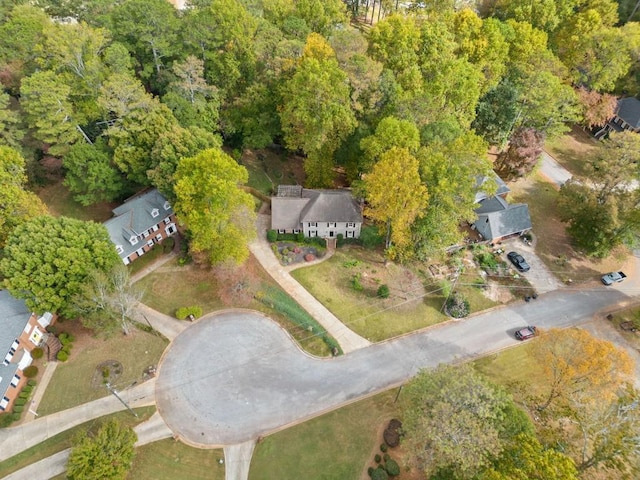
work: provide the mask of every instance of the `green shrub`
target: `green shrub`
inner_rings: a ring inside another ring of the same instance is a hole
[[[67,333],[61,333],[58,338],[62,345],[65,346],[70,345],[74,340],[73,336]]]
[[[297,234],[296,235],[296,241],[299,242],[303,242],[305,237],[303,232],[302,231]]]
[[[454,318],[463,318],[469,315],[470,311],[470,306],[468,302],[459,292],[455,292],[447,298],[446,305],[446,310],[449,315]]]
[[[374,470],[371,475],[371,479],[374,480],[388,480],[388,475],[385,469],[381,466],[377,467],[379,468],[374,469]]]
[[[352,277],[352,282],[351,280],[352,287],[355,291],[359,292],[364,290],[364,288],[360,281],[361,275],[359,272]]]
[[[297,237],[297,234],[289,233],[286,233],[282,234],[277,234],[277,240],[280,241],[296,241]]]
[[[173,249],[175,245],[175,239],[172,237],[167,237],[169,238],[164,239],[162,243],[163,253],[167,254],[171,252]]]
[[[387,473],[391,476],[398,476],[400,473],[400,468],[398,464],[395,460],[390,458],[385,463],[385,469]]]
[[[344,262],[343,263],[343,267],[346,268],[353,268],[359,266],[361,263],[362,262],[356,259],[352,259]]]
[[[15,406],[23,406],[27,403],[27,399],[25,398],[17,398],[14,403]]]
[[[272,243],[276,242],[278,238],[278,234],[276,230],[268,230],[267,233],[267,240],[271,243]]]
[[[33,379],[29,379],[31,380],[28,380],[27,385],[31,387],[35,387],[37,383],[37,381]]]
[[[474,257],[476,261],[484,270],[491,271],[495,271],[499,265],[499,261],[495,254],[487,250],[485,246],[481,246],[474,249]]]
[[[43,357],[44,353],[42,348],[38,347],[36,347],[31,351],[31,355],[33,359],[39,359]]]
[[[179,308],[176,312],[176,318],[180,320],[184,320],[190,316],[188,315],[193,315],[194,318],[199,318],[202,314],[202,308],[198,306],[191,306],[189,307],[183,307]]]
[[[384,242],[384,237],[379,234],[377,227],[373,226],[362,226],[360,235],[359,240],[362,246],[368,249],[372,249],[382,245]]]
[[[63,362],[67,361],[69,357],[69,353],[68,352],[64,350],[60,350],[56,356],[57,360]]]
[[[391,458],[389,454],[387,453],[385,453],[382,457],[385,462],[386,462]]]
[[[22,392],[29,394],[32,392],[33,389],[34,388],[28,385],[25,385],[22,390]]]
[[[344,235],[340,233],[337,236],[336,244],[338,247],[343,246],[345,242],[344,241]]]
[[[23,370],[23,372],[26,378],[32,378],[38,375],[38,369],[35,365],[30,365]]]
[[[389,287],[385,284],[381,284],[377,290],[377,296],[381,298],[385,299],[389,297],[390,293]]]
[[[19,419],[19,415],[16,419],[13,414],[7,412],[5,413],[1,413],[0,416],[0,428],[5,428],[9,426],[15,421]]]
[[[20,405],[15,405],[13,408],[13,412],[16,413],[22,413],[24,410],[24,406]]]
[[[384,443],[383,442],[380,446],[380,449],[382,453],[387,452],[388,448],[388,446]]]
[[[24,389],[19,393],[18,398],[19,398],[27,399],[29,397],[30,393],[31,392],[25,392]]]
[[[374,460],[376,463],[380,463],[381,461],[381,456],[378,454],[377,454],[374,456]]]
[[[374,470],[374,468],[373,467],[369,467],[367,471],[369,476],[371,476]]]

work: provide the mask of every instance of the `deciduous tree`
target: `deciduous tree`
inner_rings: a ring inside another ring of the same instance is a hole
[[[280,116],[285,142],[290,149],[301,149],[313,159],[304,165],[308,176],[307,183],[312,187],[330,187],[333,174],[331,170],[327,171],[326,167],[333,164],[333,155],[340,144],[355,128],[356,120],[350,105],[350,94],[346,75],[339,67],[332,50],[326,41],[319,34],[310,34],[305,47],[305,52],[292,78],[283,85],[282,94],[283,105],[280,110]]]
[[[545,392],[538,409],[544,410],[557,400],[579,392],[590,395],[604,402],[610,401],[614,398],[619,387],[627,380],[633,369],[633,361],[625,351],[618,348],[610,342],[593,337],[589,332],[578,328],[562,329],[552,329],[542,333],[532,345],[531,354],[542,368],[545,379]]]
[[[56,218],[44,215],[34,218],[16,227],[8,238],[5,248],[5,255],[0,264],[0,271],[5,278],[4,283],[6,287],[15,297],[24,299],[28,307],[33,311],[40,313],[47,311],[69,316],[73,313],[71,302],[72,297],[80,291],[91,271],[107,271],[120,261],[104,225],[63,217]]]
[[[577,92],[578,98],[583,109],[583,123],[589,129],[599,126],[605,125],[615,114],[617,104],[617,100],[615,96],[607,94],[602,94],[594,90],[589,90],[584,87],[578,87]]]
[[[218,148],[203,151],[193,157],[183,158],[179,163],[175,175],[176,182],[174,189],[176,197],[174,208],[181,223],[185,225],[191,236],[190,249],[195,254],[205,255],[211,264],[215,264],[229,259],[241,264],[249,255],[247,244],[255,234],[255,225],[254,203],[250,194],[240,188],[248,179],[247,170]]]
[[[449,469],[458,478],[471,478],[490,462],[491,458],[499,454],[502,449],[499,432],[505,409],[510,403],[509,398],[505,392],[490,385],[484,380],[468,365],[456,367],[442,365],[432,371],[423,370],[408,384],[403,393],[403,406],[404,416],[403,427],[412,458],[427,475],[441,469]]]
[[[507,150],[500,153],[495,163],[495,168],[499,175],[507,179],[514,179],[527,176],[532,172],[542,154],[545,138],[543,134],[533,128],[520,128],[514,132],[510,139]]]
[[[74,309],[80,317],[83,325],[99,334],[108,336],[119,329],[127,336],[131,330],[131,320],[144,292],[131,283],[129,272],[122,263],[118,263],[114,268],[107,272],[99,271],[91,272],[80,292],[72,300]]]
[[[63,182],[74,196],[75,200],[85,206],[101,202],[111,202],[121,193],[124,185],[122,174],[113,163],[110,155],[102,141],[95,144],[78,143],[71,147],[69,151],[63,158],[63,166],[65,170],[65,178]]]
[[[10,99],[9,95],[3,92],[0,92],[0,145],[6,145],[13,148],[20,148],[20,142],[24,136],[24,132],[20,125],[20,118],[18,112],[10,108]]]
[[[428,203],[428,197],[427,188],[421,181],[418,169],[418,160],[405,148],[394,147],[381,155],[379,160],[365,178],[363,183],[366,194],[367,205],[365,209],[365,216],[369,217],[379,226],[380,230],[385,236],[386,254],[388,258],[402,260],[411,256],[412,248],[411,227],[416,218],[422,216]]]
[[[362,158],[360,164],[360,170],[364,172],[370,171],[373,166],[379,160],[383,153],[395,147],[406,149],[410,154],[415,155],[420,145],[420,134],[415,124],[407,120],[403,120],[393,117],[384,117],[377,126],[374,134],[367,137],[361,140],[360,145],[363,152]]]
[[[115,420],[106,421],[94,436],[86,434],[80,435],[74,442],[67,464],[67,477],[71,480],[83,480],[91,478],[109,480],[122,480],[126,479],[135,455],[134,445],[137,440],[137,435],[130,427],[126,427]]]
[[[36,217],[47,213],[47,208],[35,194],[25,189],[27,178],[25,172],[25,160],[18,151],[6,146],[0,146],[0,206],[0,248],[4,247],[7,238],[17,226]]]

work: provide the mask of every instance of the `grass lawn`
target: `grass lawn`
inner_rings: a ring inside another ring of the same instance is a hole
[[[631,345],[636,349],[640,351],[640,308],[636,307],[634,308],[628,309],[616,312],[611,321],[616,327],[618,331],[625,339]],[[638,331],[630,331],[631,327],[638,329]],[[625,322],[625,330],[620,326]]]
[[[172,439],[165,439],[137,448],[132,469],[127,478],[139,480],[172,480],[177,479],[200,480],[223,480],[225,476],[224,464],[219,464],[219,459],[225,458],[222,450],[199,449],[188,446]]]
[[[536,253],[559,279],[565,282],[570,279],[575,283],[597,280],[602,273],[614,270],[618,270],[628,254],[624,249],[620,249],[609,257],[605,259],[589,258],[578,252],[572,247],[570,239],[566,231],[566,225],[560,221],[558,203],[559,192],[539,174],[534,174],[533,178],[526,180],[520,180],[509,185],[512,190],[509,196],[510,202],[522,202],[528,204],[533,226],[533,232],[536,238]]]
[[[135,381],[141,381],[143,372],[146,367],[157,364],[168,343],[164,338],[135,329],[127,336],[117,333],[109,339],[105,340],[91,336],[91,332],[83,328],[76,322],[60,323],[59,330],[72,331],[75,339],[70,358],[67,362],[59,364],[38,408],[38,414],[46,415],[88,402],[108,395],[106,388],[101,385],[100,381],[94,383],[94,375],[100,363],[107,360],[118,360],[123,366],[123,373],[116,381],[116,388],[123,389]]]
[[[101,203],[87,207],[80,204],[73,199],[71,194],[61,181],[57,181],[40,188],[36,193],[47,206],[51,214],[55,216],[65,216],[87,221],[90,220],[100,223],[104,222],[112,216],[112,210],[116,204]]]
[[[347,406],[265,438],[257,445],[253,455],[249,476],[250,480],[286,480],[313,479],[332,480],[359,479],[364,469],[371,464],[374,450],[377,452],[378,440],[377,433],[380,428],[384,428],[389,420],[397,415],[397,406],[394,402],[397,388]]]
[[[440,294],[438,285],[424,286],[421,279],[411,271],[395,264],[389,264],[385,267],[381,256],[377,253],[352,246],[343,246],[329,259],[319,264],[294,270],[292,274],[303,286],[343,322],[360,335],[372,341],[379,341],[444,321],[449,317],[440,312],[445,298]],[[377,288],[382,284],[388,284],[391,294],[387,299],[377,297]],[[353,286],[355,275],[359,278],[358,282],[362,285],[363,291],[356,291]],[[438,292],[428,295],[429,290]]]
[[[225,267],[214,269],[201,267],[193,265],[179,266],[176,259],[169,262],[135,284],[144,290],[143,303],[163,313],[173,316],[179,307],[195,305],[202,307],[203,314],[231,307],[238,307],[254,309],[264,313],[284,327],[299,343],[301,347],[310,353],[319,356],[329,356],[331,352],[322,339],[298,327],[284,315],[254,299],[255,293],[271,288],[280,289],[254,258],[252,255],[242,266]]]
[[[552,140],[548,140],[545,145],[545,150],[557,161],[565,168],[573,174],[581,176],[585,174],[584,166],[587,155],[593,152],[598,144],[598,141],[592,138],[589,134],[585,132],[578,126],[574,126],[572,131],[562,136]]]
[[[137,259],[128,265],[129,274],[133,275],[143,270],[165,254],[169,254],[171,250],[170,249],[173,244],[169,242],[176,241],[172,238],[166,240],[161,244],[155,244],[149,251],[145,253],[143,257]],[[164,248],[168,248],[169,250],[165,252]]]
[[[152,406],[135,409],[133,410],[138,414],[138,418],[134,417],[128,411],[120,412],[95,419],[60,433],[33,447],[23,452],[0,463],[0,478],[4,478],[9,474],[70,447],[76,434],[89,431],[95,432],[107,419],[115,418],[125,425],[132,427],[148,419],[155,411],[155,407]]]
[[[253,188],[266,195],[271,195],[275,187],[280,184],[303,184],[305,177],[304,171],[302,167],[302,158],[294,155],[289,155],[284,151],[279,151],[270,149],[252,150],[247,149],[243,152],[240,163],[247,168],[249,175],[248,185]]]

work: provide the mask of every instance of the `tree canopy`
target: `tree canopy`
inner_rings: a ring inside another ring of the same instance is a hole
[[[34,312],[43,313],[47,311],[71,317],[73,313],[71,301],[74,295],[78,294],[92,271],[108,271],[120,260],[104,226],[93,222],[87,222],[65,217],[53,217],[42,215],[18,225],[8,237],[4,250],[5,256],[0,262],[0,270],[5,279],[4,284],[14,297],[24,299],[28,307]]]
[[[205,256],[211,264],[216,264],[229,259],[241,264],[249,256],[248,243],[255,234],[255,218],[253,197],[241,188],[248,180],[248,171],[220,149],[203,150],[197,156],[180,159],[175,175],[175,194],[176,198],[174,209],[178,217],[189,233],[191,239],[190,248],[193,254]]]

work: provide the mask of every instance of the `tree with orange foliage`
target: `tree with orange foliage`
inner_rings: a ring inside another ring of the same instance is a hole
[[[542,412],[555,400],[569,397],[576,394],[588,394],[603,401],[609,401],[614,398],[619,388],[631,374],[634,368],[633,361],[626,351],[621,350],[610,342],[596,338],[586,331],[578,328],[564,329],[553,329],[543,332],[532,346],[531,353],[541,366],[545,376],[548,390],[538,408]]]

